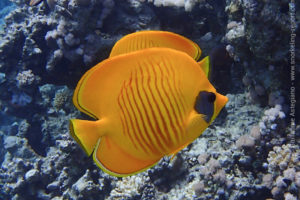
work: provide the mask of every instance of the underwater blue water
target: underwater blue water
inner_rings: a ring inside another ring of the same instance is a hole
[[[1,0],[0,3],[0,30],[3,23],[4,23],[4,19],[7,14],[11,11],[17,7],[14,4],[8,0]]]

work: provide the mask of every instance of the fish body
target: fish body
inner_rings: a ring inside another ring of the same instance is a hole
[[[204,72],[196,61],[187,53],[169,48],[149,48],[112,56],[98,64],[83,75],[74,92],[73,103],[79,110],[93,117],[95,121],[72,119],[70,123],[71,134],[82,147],[88,155],[93,154],[94,161],[104,171],[115,176],[128,176],[145,170],[154,165],[164,156],[173,155],[196,139],[208,126],[215,118],[228,100],[226,97],[216,92],[215,88],[211,85]]]

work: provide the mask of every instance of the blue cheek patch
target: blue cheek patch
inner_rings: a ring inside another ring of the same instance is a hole
[[[201,91],[198,95],[196,99],[195,106],[194,104],[194,109],[200,114],[204,115],[204,120],[208,123],[210,123],[212,117],[214,113],[214,103],[216,99],[216,95],[214,93],[205,91]]]

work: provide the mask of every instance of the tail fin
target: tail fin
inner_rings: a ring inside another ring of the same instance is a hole
[[[206,76],[209,80],[210,72],[210,60],[209,56],[206,56],[205,58],[198,62],[199,65],[203,70]]]
[[[100,137],[104,135],[104,130],[101,124],[102,124],[102,120],[92,121],[75,119],[71,119],[69,124],[70,130],[70,134],[83,149],[87,154],[89,156],[91,155]]]

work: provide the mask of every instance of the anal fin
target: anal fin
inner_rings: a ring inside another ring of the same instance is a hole
[[[151,167],[157,163],[160,159],[154,160],[142,160],[138,159],[126,152],[122,149],[111,139],[107,136],[103,136],[98,142],[93,154],[93,158],[98,167],[107,173],[114,176],[121,177],[132,175],[138,173],[147,169]]]

